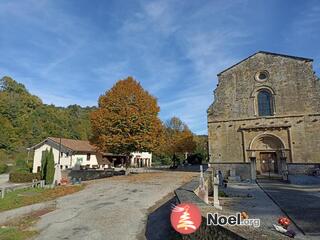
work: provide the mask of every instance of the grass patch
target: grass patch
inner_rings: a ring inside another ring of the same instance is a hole
[[[37,203],[52,200],[57,198],[63,196],[77,192],[83,189],[85,185],[74,185],[70,186],[59,186],[53,189],[36,188],[32,188],[20,189],[5,194],[5,198],[0,200],[0,212],[20,207]]]
[[[219,191],[218,196],[221,197],[229,197],[225,192],[221,191]]]
[[[0,228],[0,240],[24,240],[29,238],[37,234],[37,232],[35,231],[21,230],[17,228],[11,227],[6,227],[4,228]]]
[[[38,234],[38,232],[34,230],[31,229],[32,225],[33,225],[41,218],[39,217],[43,215],[54,210],[55,209],[45,209],[33,212],[30,214],[20,218],[18,218],[6,223],[5,225],[0,228],[0,240],[25,240],[30,238]]]

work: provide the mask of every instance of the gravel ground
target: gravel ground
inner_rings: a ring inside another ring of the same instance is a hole
[[[41,233],[35,238],[39,240],[48,239],[52,240],[57,239],[79,240],[84,239],[93,240],[110,239],[114,240],[119,239],[123,240],[128,239],[144,239],[145,228],[148,212],[148,208],[160,203],[159,200],[163,198],[185,182],[191,179],[194,173],[173,172],[165,171],[167,172],[135,174],[128,176],[121,176],[92,181],[89,184],[86,188],[80,192],[58,199],[57,210],[42,216],[41,219],[35,227]]]

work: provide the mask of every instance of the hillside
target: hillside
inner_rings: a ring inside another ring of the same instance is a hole
[[[52,105],[48,105],[43,103],[40,98],[29,93],[23,84],[18,83],[10,77],[3,77],[0,81],[0,124],[1,128],[0,135],[0,156],[9,155],[14,155],[15,153],[25,151],[26,147],[31,146],[39,142],[48,136],[58,136],[76,139],[89,139],[91,131],[89,116],[94,107],[89,107],[83,108],[77,105],[71,105],[65,108]]]

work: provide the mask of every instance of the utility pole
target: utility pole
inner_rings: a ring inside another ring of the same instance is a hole
[[[61,149],[61,138],[60,136],[59,143],[59,154],[58,161],[58,165],[60,165]]]

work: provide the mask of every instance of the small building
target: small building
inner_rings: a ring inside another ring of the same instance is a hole
[[[135,152],[131,153],[130,165],[136,167],[151,167],[152,161],[152,153],[146,152]]]
[[[74,168],[77,165],[83,168],[88,168],[103,169],[113,167],[125,167],[126,156],[124,155],[109,153],[103,153],[99,152],[96,148],[87,141],[83,140],[78,140],[62,138],[49,137],[41,142],[30,148],[30,150],[34,151],[33,170],[34,173],[39,172],[41,168],[41,164],[42,154],[45,150],[49,151],[52,147],[55,162],[56,164],[60,161],[60,166],[62,170]],[[130,155],[130,166],[135,167],[150,167],[152,162],[152,154],[147,152],[140,152],[142,153],[135,152]]]
[[[76,164],[82,166],[89,168],[99,168],[98,158],[101,159],[101,154],[98,153],[93,145],[91,145],[88,141],[68,139],[64,138],[60,138],[48,137],[48,138],[32,147],[30,149],[34,151],[33,172],[39,172],[41,168],[41,164],[42,154],[45,150],[50,150],[52,147],[55,163],[57,164],[60,159],[60,163],[61,169],[66,169],[73,168]],[[106,162],[103,167],[108,167]],[[59,157],[59,151],[60,153],[60,158]]]

